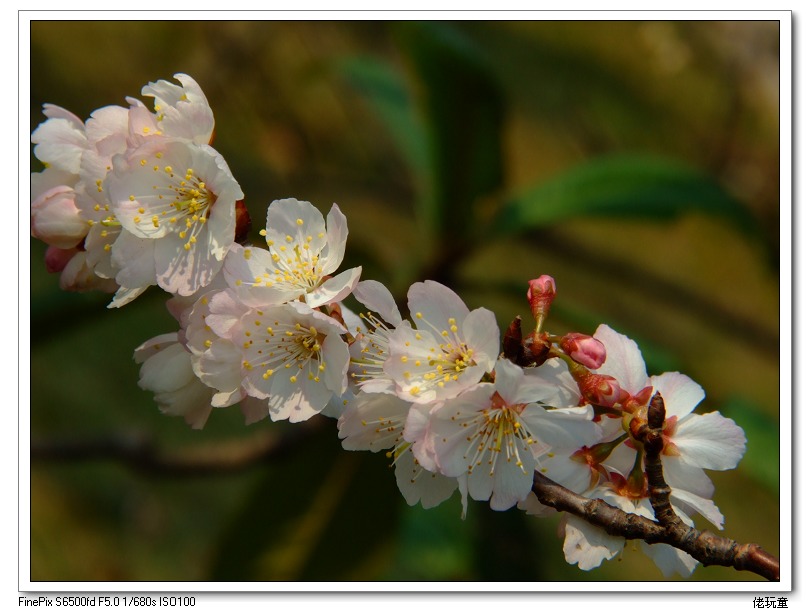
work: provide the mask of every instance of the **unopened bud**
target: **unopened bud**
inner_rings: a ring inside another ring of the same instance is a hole
[[[604,344],[594,337],[579,333],[574,332],[565,335],[559,343],[562,350],[577,362],[591,369],[598,369],[604,364],[606,357],[606,350]]]
[[[529,288],[527,296],[536,325],[535,329],[538,333],[542,326],[543,321],[549,312],[551,305],[556,295],[556,287],[554,279],[548,275],[541,275],[540,277],[529,281]]]
[[[595,374],[583,369],[583,372],[572,372],[584,399],[589,403],[596,405],[608,407],[612,407],[622,399],[627,394],[622,389],[618,381],[613,376]]]
[[[77,248],[65,249],[58,248],[54,246],[50,246],[46,249],[45,256],[45,262],[46,268],[49,273],[53,273],[62,272],[69,262],[79,251]]]

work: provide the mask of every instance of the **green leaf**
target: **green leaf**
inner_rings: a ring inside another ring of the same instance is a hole
[[[764,411],[761,407],[742,397],[736,397],[729,400],[720,410],[723,415],[734,420],[744,431],[747,439],[746,452],[741,461],[738,469],[763,485],[775,494],[779,493],[779,425],[777,421]]]
[[[690,210],[727,217],[746,233],[755,233],[757,226],[748,210],[712,179],[689,167],[673,160],[633,155],[622,155],[596,159],[579,165],[507,202],[494,220],[494,231],[503,234],[513,233],[550,225],[578,217],[599,216],[641,218],[657,220],[669,219]]]
[[[398,520],[398,508],[404,503],[396,487],[394,476],[384,455],[343,451],[333,428],[327,425],[312,436],[303,440],[292,456],[275,460],[257,481],[257,485],[224,530],[215,549],[210,580],[237,581],[367,580],[377,578],[385,568],[384,560],[393,545],[392,540]],[[271,427],[302,427],[283,423],[265,423]]]
[[[478,48],[450,24],[436,22],[406,22],[399,25],[398,35],[404,52],[412,64],[417,82],[418,102],[426,124],[432,182],[430,192],[423,203],[423,211],[431,237],[439,240],[440,247],[452,252],[465,244],[475,226],[472,210],[475,200],[500,188],[503,181],[501,135],[504,113],[503,95],[491,68]]]
[[[427,137],[424,126],[415,112],[406,81],[403,76],[390,65],[370,57],[347,58],[339,63],[338,69],[351,86],[363,96],[384,125],[410,167],[417,182],[423,185],[428,179],[429,174]]]

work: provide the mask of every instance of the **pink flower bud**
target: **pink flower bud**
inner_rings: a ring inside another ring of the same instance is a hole
[[[47,191],[31,203],[31,235],[52,246],[67,249],[78,245],[87,234],[89,227],[87,221],[82,218],[78,209],[75,204],[75,194],[71,188],[66,186],[58,186]]]
[[[606,350],[604,344],[594,337],[579,333],[574,332],[565,335],[560,342],[560,348],[577,362],[591,369],[598,369],[604,364],[606,357]]]
[[[49,273],[53,273],[62,272],[70,260],[79,250],[75,248],[69,249],[61,249],[50,245],[46,250],[45,257],[45,262],[46,268]]]
[[[537,322],[536,331],[540,330],[542,323],[549,311],[552,303],[556,295],[556,287],[554,279],[548,275],[541,275],[540,277],[529,281],[529,289],[527,293],[527,298],[529,302],[533,316]]]
[[[612,407],[621,401],[623,397],[627,395],[622,389],[618,381],[613,376],[595,374],[588,372],[575,377],[577,383],[584,399],[589,403],[596,405],[608,407]]]

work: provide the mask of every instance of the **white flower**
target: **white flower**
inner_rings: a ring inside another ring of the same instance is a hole
[[[610,535],[601,528],[594,526],[575,516],[565,515],[561,527],[565,537],[563,549],[567,563],[577,564],[580,569],[587,571],[599,566],[603,560],[611,559],[623,550],[626,542],[624,537]],[[640,540],[639,544],[644,553],[652,559],[666,577],[677,573],[684,577],[691,575],[699,562],[685,552],[666,544],[648,544]],[[607,487],[600,487],[587,496],[594,498],[600,498],[626,512],[636,514],[654,521],[654,512],[648,499],[632,499],[622,495]],[[688,526],[693,526],[692,520],[676,505],[672,505],[675,512]]]
[[[154,393],[155,400],[163,413],[170,415],[184,417],[185,421],[195,429],[202,429],[216,404],[212,403],[216,391],[205,385],[195,374],[193,366],[193,354],[187,350],[181,342],[178,333],[170,333],[157,336],[144,343],[135,350],[135,361],[142,364],[140,373],[139,386]],[[243,395],[238,398],[247,425],[255,422],[268,415],[266,402]]]
[[[333,395],[341,395],[347,390],[348,348],[340,335],[346,330],[333,319],[298,302],[259,309],[245,307],[228,292],[219,292],[211,301],[211,312],[204,321],[219,340],[213,339],[199,358],[197,370],[202,380],[222,393],[223,399],[242,391],[253,397],[265,400],[272,420],[303,421],[322,411]],[[190,326],[187,333],[191,343],[196,342]]]
[[[389,344],[394,328],[403,322],[393,297],[386,287],[377,281],[367,280],[358,283],[353,292],[356,299],[371,311],[360,314],[361,322],[353,329],[356,333],[355,340],[350,346],[351,362],[349,373],[352,381],[365,393],[395,393],[395,382],[384,370],[384,365],[390,354]]]
[[[75,175],[79,174],[82,153],[87,149],[89,145],[83,122],[71,112],[52,104],[44,104],[43,113],[49,118],[37,127],[30,138],[35,145],[34,150],[35,156],[47,166]]]
[[[710,498],[714,488],[702,470],[727,470],[735,467],[744,454],[746,442],[743,430],[732,421],[716,412],[697,414],[693,412],[705,395],[703,389],[687,376],[673,371],[648,378],[644,361],[635,342],[602,324],[593,335],[607,347],[607,360],[597,373],[613,375],[625,390],[633,394],[648,386],[652,387],[653,393],[660,392],[665,405],[666,421],[663,429],[664,447],[661,456],[665,479],[670,486],[692,492],[704,498]],[[610,459],[615,462],[632,463],[634,451],[621,445]]]
[[[152,138],[137,148],[114,158],[114,167],[105,182],[115,217],[125,231],[112,245],[113,259],[119,270],[116,280],[124,287],[139,287],[156,283],[171,294],[190,295],[209,284],[220,269],[225,256],[234,240],[235,224],[235,203],[244,196],[222,157],[211,148],[177,140]]]
[[[294,199],[272,201],[268,209],[265,234],[268,250],[236,246],[228,255],[225,265],[226,279],[246,304],[257,307],[281,304],[301,298],[312,308],[340,301],[349,295],[357,283],[361,272],[360,267],[344,271],[333,278],[329,276],[338,268],[343,259],[348,231],[345,217],[336,204],[332,206],[325,223],[322,214],[312,204]]]
[[[495,383],[481,383],[458,396],[447,400],[431,410],[426,437],[427,444],[416,442],[414,451],[416,458],[428,465],[433,457],[441,473],[451,477],[466,476],[470,496],[477,500],[490,500],[491,507],[496,510],[508,509],[529,495],[538,458],[555,447],[569,448],[592,444],[601,436],[601,430],[592,421],[591,407],[569,410],[548,410],[538,404],[550,391],[544,382],[523,374],[523,369],[502,358],[495,365]]]
[[[154,98],[157,122],[164,135],[185,138],[198,144],[210,144],[214,129],[214,115],[202,90],[196,81],[186,74],[178,73],[173,76],[182,84],[179,86],[165,80],[150,83],[142,88],[141,95]]]
[[[63,171],[49,168],[40,173],[31,173],[31,235],[49,245],[64,249],[69,249],[80,244],[90,229],[87,220],[83,218],[76,204],[76,193],[72,185],[77,178]]]
[[[458,480],[425,469],[414,456],[411,443],[402,438],[411,409],[411,404],[391,394],[362,392],[349,401],[338,421],[339,435],[346,450],[389,451],[385,454],[393,461],[398,486],[407,503],[411,505],[421,502],[424,508],[431,508],[446,500],[458,487]],[[422,407],[413,406],[417,411]],[[415,427],[411,422],[411,430]]]
[[[454,396],[478,383],[483,375],[492,369],[499,352],[500,336],[494,314],[483,308],[470,311],[459,297],[450,289],[434,281],[427,281],[413,284],[408,293],[408,306],[416,328],[407,323],[400,324],[389,339],[390,355],[384,366],[384,371],[396,383],[396,393],[404,399],[418,403],[425,403]]]
[[[205,424],[211,412],[211,389],[201,382],[194,374],[191,363],[191,354],[178,342],[176,332],[158,336],[144,343],[135,350],[135,361],[142,364],[140,373],[139,386],[154,393],[156,401],[162,412],[170,415],[183,416],[186,422],[195,429],[201,429]]]

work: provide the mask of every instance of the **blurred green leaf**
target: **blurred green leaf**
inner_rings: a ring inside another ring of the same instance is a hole
[[[342,60],[339,65],[339,70],[354,89],[361,93],[382,121],[410,167],[417,182],[424,185],[430,174],[427,139],[424,126],[416,115],[404,77],[389,64],[369,57],[355,57]]]
[[[494,231],[501,233],[512,233],[549,225],[577,217],[600,216],[643,218],[658,220],[667,219],[689,210],[697,210],[705,213],[725,216],[747,233],[755,233],[756,226],[750,212],[713,180],[697,171],[676,161],[635,155],[622,155],[601,158],[586,162],[531,189],[523,195],[507,202],[494,220]]]
[[[471,564],[472,544],[475,533],[475,525],[473,521],[461,519],[461,506],[458,494],[454,493],[452,497],[438,506],[425,510],[420,506],[405,506],[399,532],[399,543],[393,565],[386,578],[393,580],[430,580],[447,581],[471,579]]]
[[[222,533],[214,553],[210,579],[223,581],[264,580],[281,581],[358,579],[357,573],[381,572],[379,560],[392,545],[391,538],[396,531],[397,508],[402,502],[384,456],[367,453],[348,453],[343,451],[332,427],[327,425],[304,443],[298,453],[286,460],[274,462]],[[279,423],[268,424],[274,427],[287,425]]]
[[[400,24],[398,32],[403,50],[411,61],[417,80],[418,101],[425,118],[429,147],[429,162],[433,172],[431,190],[422,204],[422,213],[426,219],[431,236],[440,240],[440,246],[450,252],[464,244],[474,226],[472,207],[475,200],[500,188],[503,181],[501,134],[504,112],[503,94],[484,56],[472,42],[450,24],[435,22],[407,22]]]
[[[723,415],[734,420],[744,431],[747,439],[746,452],[741,461],[738,469],[768,488],[777,495],[779,491],[779,423],[760,407],[743,397],[733,397],[719,410]]]

